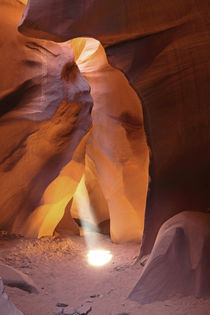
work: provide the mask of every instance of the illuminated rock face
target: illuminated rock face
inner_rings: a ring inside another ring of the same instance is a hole
[[[106,48],[107,55],[110,63],[124,72],[141,99],[144,116],[144,124],[148,144],[150,148],[150,172],[151,182],[148,194],[143,242],[141,254],[148,254],[151,250],[157,233],[163,222],[184,209],[197,209],[203,211],[210,207],[210,173],[209,168],[210,152],[209,71],[210,64],[209,51],[209,5],[207,0],[201,2],[190,0],[181,1],[154,0],[146,1],[124,0],[88,1],[78,0],[76,7],[73,1],[65,0],[58,1],[52,0],[40,1],[30,0],[26,9],[20,25],[20,31],[29,35],[59,41],[70,39],[80,36],[89,36],[98,39]],[[46,20],[46,11],[49,18]]]
[[[24,7],[20,2],[8,0],[1,4],[2,29],[7,28],[7,37],[2,36],[4,43],[1,54],[6,56],[5,62],[1,64],[1,73],[5,73],[1,91],[1,116],[0,120],[1,140],[1,159],[0,178],[2,182],[2,197],[0,201],[2,212],[0,227],[30,237],[39,237],[53,234],[55,230],[60,233],[79,234],[79,230],[70,214],[70,210],[74,217],[93,223],[100,231],[109,233],[108,222],[111,218],[111,237],[114,242],[133,241],[140,241],[142,236],[148,179],[148,151],[145,138],[141,105],[137,96],[122,73],[108,65],[104,50],[98,41],[90,40],[72,41],[76,61],[83,73],[82,77],[74,61],[70,43],[59,44],[43,40],[37,40],[25,37],[18,33],[16,28]],[[91,132],[85,136],[91,124],[90,112],[92,101],[89,92],[90,88],[84,78],[85,77],[91,86],[95,105],[92,113],[93,125]]]
[[[86,146],[85,177],[85,182],[89,197],[92,215],[98,224],[110,218],[110,227],[111,237],[114,242],[136,241],[140,241],[143,233],[144,219],[147,189],[148,187],[148,171],[149,157],[143,125],[143,118],[141,104],[135,92],[130,86],[125,76],[119,71],[113,68],[108,64],[104,49],[99,42],[93,39],[82,39],[78,38],[71,42],[75,55],[75,60],[79,67],[81,72],[91,86],[91,92],[94,102],[92,113],[93,125]],[[84,204],[82,208],[87,210]]]
[[[74,61],[73,54],[69,43],[60,44],[27,38],[18,33],[17,26],[24,8],[22,4],[15,0],[8,0],[0,2],[0,32],[1,44],[0,49],[1,53],[0,72],[1,79],[0,92],[0,164],[1,197],[0,202],[0,228],[30,236],[39,236],[52,234],[56,226],[63,216],[65,210],[74,193],[83,173],[84,147],[83,139],[91,125],[91,118],[90,113],[92,106],[92,99],[90,95],[90,87],[79,71]],[[57,182],[53,181],[60,173],[59,184],[61,189],[57,190]],[[73,233],[78,232],[77,227],[71,222]]]

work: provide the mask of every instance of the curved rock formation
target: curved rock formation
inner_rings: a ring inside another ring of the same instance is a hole
[[[138,282],[128,297],[143,304],[147,303],[151,303],[155,301],[168,299],[172,295],[176,293],[181,293],[184,295],[193,295],[197,297],[207,297],[210,293],[210,285],[209,281],[210,277],[210,254],[209,250],[210,246],[210,233],[209,229],[210,221],[210,215],[206,213],[188,211],[184,211],[173,217],[164,223],[160,229],[150,256],[145,266]]]
[[[23,315],[23,313],[17,309],[9,299],[5,291],[2,279],[0,277],[0,307],[1,315]]]
[[[27,275],[16,269],[10,266],[0,263],[0,275],[5,285],[11,287],[15,287],[21,289],[30,293],[38,294],[39,292],[38,288],[36,286],[32,280]]]
[[[59,41],[70,39],[81,36],[87,36],[96,38],[105,46],[108,58],[110,63],[124,72],[137,92],[142,102],[144,117],[144,124],[147,137],[147,141],[151,151],[150,158],[150,169],[151,183],[148,195],[145,222],[143,242],[141,256],[151,251],[157,233],[162,223],[183,209],[198,209],[202,211],[208,208],[210,203],[210,173],[209,169],[210,151],[210,122],[209,101],[210,97],[209,80],[210,63],[209,48],[209,22],[210,18],[209,1],[205,0],[200,2],[192,0],[178,1],[156,0],[142,1],[118,0],[88,1],[78,0],[76,6],[74,1],[64,0],[59,1],[53,0],[40,1],[29,0],[18,30],[31,36]],[[46,11],[48,16],[46,20]]]
[[[52,234],[56,226],[63,216],[65,209],[81,178],[83,173],[84,146],[81,140],[87,133],[91,125],[91,118],[90,113],[92,106],[92,100],[89,86],[79,71],[74,59],[72,51],[69,43],[58,44],[53,42],[31,39],[19,34],[17,30],[17,25],[25,6],[16,0],[5,0],[0,2],[0,26],[1,44],[0,49],[2,58],[0,64],[1,81],[0,92],[0,172],[1,190],[0,207],[1,211],[0,222],[0,228],[30,236],[39,236],[47,234]],[[61,171],[63,176],[62,188],[68,183],[66,190],[62,189],[60,196],[56,191],[56,182],[52,183]],[[39,212],[33,210],[43,204],[49,204]],[[57,214],[54,215],[54,208],[57,208]],[[72,229],[76,229],[72,221]]]
[[[75,55],[75,60],[81,72],[91,86],[91,94],[93,98],[94,104],[92,112],[92,128],[86,144],[85,183],[88,192],[91,209],[91,213],[95,222],[100,223],[110,218],[110,229],[111,237],[114,242],[136,241],[140,241],[143,233],[144,220],[146,197],[148,185],[148,149],[146,145],[141,104],[134,90],[130,87],[126,78],[120,71],[111,67],[108,63],[104,49],[99,42],[93,39],[81,38],[70,41]],[[86,209],[85,204],[82,209]]]

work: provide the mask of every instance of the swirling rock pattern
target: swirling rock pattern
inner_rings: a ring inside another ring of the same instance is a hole
[[[0,207],[1,211],[0,222],[0,228],[30,236],[40,236],[44,234],[52,234],[56,226],[63,216],[65,208],[70,200],[83,173],[82,168],[84,154],[83,145],[81,141],[88,131],[91,125],[91,118],[90,113],[92,106],[92,99],[90,95],[90,87],[79,71],[74,61],[73,53],[69,43],[59,44],[47,41],[28,38],[18,33],[17,26],[24,8],[21,2],[14,0],[6,0],[0,2],[0,28],[1,42],[0,49],[2,58],[0,64],[1,81],[0,92],[0,172],[1,190]],[[58,175],[62,171],[63,177],[63,184],[66,188],[60,196],[56,192],[56,184],[53,183],[53,193],[48,186]],[[34,210],[45,204],[49,205],[41,211]],[[74,168],[74,173],[69,174],[68,168]],[[59,210],[56,217],[54,213],[56,205]],[[53,220],[55,224],[48,230]],[[77,148],[80,153],[76,153]]]
[[[80,36],[87,36],[97,38],[106,49],[107,55],[110,63],[124,72],[141,99],[144,116],[144,125],[150,150],[150,172],[151,182],[147,200],[143,242],[141,251],[141,255],[150,253],[158,231],[163,222],[184,209],[199,209],[203,211],[209,207],[210,199],[210,173],[209,169],[210,151],[210,120],[209,101],[210,97],[209,80],[210,62],[209,22],[210,18],[209,1],[205,0],[201,2],[192,0],[179,1],[155,0],[144,1],[128,0],[79,1],[60,0],[49,0],[43,1],[29,0],[18,30],[23,33],[31,36],[59,41],[63,41]]]

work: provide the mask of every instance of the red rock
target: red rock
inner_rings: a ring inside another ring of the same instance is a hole
[[[144,116],[144,124],[148,144],[150,148],[150,171],[151,183],[148,193],[143,242],[141,251],[141,255],[147,254],[151,251],[156,236],[160,227],[163,222],[184,209],[199,209],[203,211],[209,207],[210,199],[210,170],[209,166],[210,154],[210,134],[209,130],[210,122],[209,101],[210,97],[209,80],[210,63],[209,48],[209,5],[207,0],[196,3],[192,0],[178,1],[125,1],[121,0],[117,1],[77,1],[77,5],[67,0],[61,0],[58,5],[55,0],[37,1],[31,0],[28,4],[19,27],[19,31],[32,36],[60,41],[82,36],[88,36],[98,39],[106,48],[108,59],[111,64],[124,72],[141,99]],[[50,19],[45,19],[46,11]]]
[[[110,230],[112,241],[117,242],[136,241],[140,242],[143,231],[146,198],[148,183],[148,150],[145,139],[145,135],[143,127],[143,118],[141,104],[134,90],[130,87],[126,78],[121,72],[113,68],[109,65],[103,48],[98,41],[91,39],[82,39],[78,38],[71,42],[75,55],[75,59],[82,73],[89,83],[91,87],[91,94],[93,98],[94,104],[92,112],[92,128],[86,144],[86,156],[84,180],[84,184],[86,187],[87,200],[86,204],[90,202],[90,218],[87,217],[87,207],[81,206],[83,212],[82,216],[93,224],[104,222],[110,218]],[[85,194],[81,186],[81,192],[74,197],[75,201]],[[72,213],[75,217],[76,214],[76,206],[74,201]],[[82,215],[78,212],[77,217]]]
[[[1,212],[0,227],[18,233],[30,236],[40,236],[53,233],[54,229],[61,219],[70,199],[69,195],[73,194],[82,175],[80,164],[84,155],[81,141],[88,131],[91,125],[90,111],[92,106],[92,100],[89,86],[80,73],[74,61],[73,54],[69,43],[58,44],[51,42],[27,38],[17,32],[17,25],[24,7],[20,2],[13,0],[7,0],[0,3],[0,32],[2,44],[0,48],[2,57],[0,67],[1,78],[0,97],[0,169],[1,191],[0,206]],[[64,175],[69,184],[69,191],[62,191],[63,196],[53,193],[53,198],[50,197],[49,188],[42,199],[43,194],[48,186],[72,159],[74,152],[75,155],[73,165],[65,168]],[[49,204],[41,213],[33,210],[47,202]],[[59,212],[54,216],[53,212],[59,203]],[[69,167],[76,170],[69,175]],[[53,217],[54,223],[53,227],[49,229]],[[80,150],[79,153],[75,153],[76,149]]]

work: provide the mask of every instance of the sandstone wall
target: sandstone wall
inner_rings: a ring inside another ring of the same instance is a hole
[[[147,137],[147,141],[151,151],[150,158],[150,167],[151,185],[148,193],[142,254],[150,252],[159,228],[164,221],[184,209],[197,209],[203,211],[209,208],[210,200],[209,188],[210,180],[209,162],[210,158],[210,147],[209,74],[210,70],[209,41],[209,24],[210,18],[209,1],[205,0],[201,1],[189,0],[182,1],[154,0],[139,1],[133,0],[80,1],[74,2],[66,0],[57,1],[53,0],[40,1],[30,0],[28,4],[19,27],[20,31],[31,36],[62,41],[80,36],[88,36],[98,39],[106,48],[107,55],[110,63],[123,71],[137,92],[142,103],[144,116],[144,124]]]
[[[146,143],[143,125],[143,117],[141,104],[135,92],[130,86],[125,76],[119,71],[109,65],[103,48],[99,42],[93,39],[83,38],[70,41],[75,54],[75,60],[82,74],[87,80],[91,87],[91,93],[94,103],[92,114],[93,125],[89,136],[87,140],[86,151],[85,176],[85,181],[89,196],[91,206],[91,210],[97,223],[100,223],[110,218],[110,229],[111,237],[114,242],[141,241],[143,230],[146,198],[148,186],[148,149]]]
[[[54,229],[63,216],[65,209],[83,174],[84,145],[81,141],[88,131],[91,125],[91,118],[90,113],[92,106],[92,99],[90,95],[90,87],[76,66],[71,48],[69,43],[59,44],[47,41],[28,38],[18,33],[17,26],[25,6],[16,0],[6,0],[0,2],[0,49],[1,53],[0,70],[0,179],[1,183],[0,202],[0,228],[30,236],[39,236],[53,233]],[[59,194],[56,190],[56,184],[52,181],[62,172],[61,188]],[[47,204],[48,206],[34,212],[36,208]],[[64,168],[71,160],[69,167]]]

